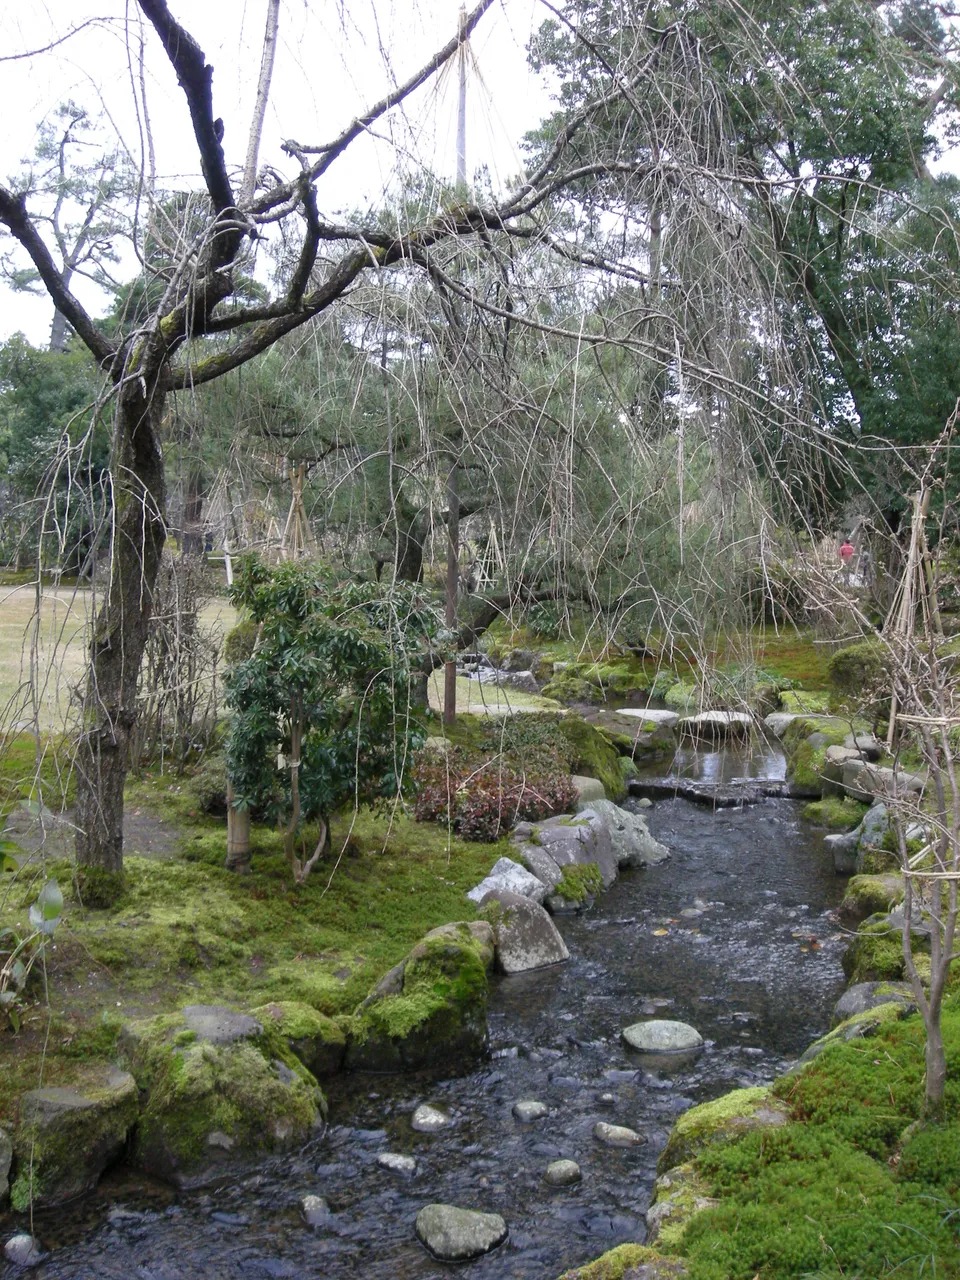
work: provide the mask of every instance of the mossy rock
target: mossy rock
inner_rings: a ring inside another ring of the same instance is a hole
[[[913,1010],[905,1005],[902,1000],[894,1000],[887,1003],[880,1004],[844,1020],[824,1036],[813,1042],[800,1058],[798,1065],[802,1066],[812,1061],[825,1051],[835,1045],[874,1035],[885,1025],[902,1020],[912,1014]]]
[[[684,682],[679,682],[672,685],[667,689],[664,700],[667,707],[672,710],[682,713],[689,713],[698,710],[699,698],[699,693],[696,685]]]
[[[871,917],[861,927],[844,954],[842,960],[843,970],[850,984],[871,981],[900,980],[904,975],[904,964],[900,929],[893,927],[882,916],[877,918]],[[914,956],[920,958],[924,952],[929,953],[929,939],[912,934]]]
[[[780,1127],[789,1120],[789,1110],[783,1102],[772,1097],[768,1087],[753,1087],[733,1091],[719,1098],[692,1108],[683,1114],[674,1125],[657,1165],[658,1173],[665,1173],[676,1166],[687,1163],[703,1148],[709,1145],[731,1141],[755,1129]]]
[[[620,770],[618,750],[604,733],[578,716],[564,716],[559,723],[559,727],[574,749],[575,755],[571,768],[573,773],[598,779],[603,784],[606,796],[617,803],[626,797],[627,788]]]
[[[104,1170],[119,1157],[138,1116],[138,1092],[133,1076],[107,1063],[80,1066],[71,1085],[33,1090],[22,1096],[13,1146],[16,1162],[16,1175],[10,1191],[11,1206],[19,1212],[63,1204],[92,1190]]]
[[[835,706],[849,705],[858,709],[868,702],[885,702],[889,701],[891,680],[890,669],[890,657],[885,645],[877,640],[865,640],[839,649],[831,657],[828,664],[828,676],[833,694],[832,701]]]
[[[780,707],[784,712],[801,715],[824,714],[830,712],[830,695],[828,691],[785,690],[781,692],[779,698]]]
[[[857,926],[875,913],[887,913],[904,899],[904,882],[902,876],[892,874],[872,875],[862,874],[854,876],[848,881],[844,898],[839,907],[839,916],[845,925]]]
[[[487,921],[451,924],[432,931],[396,966],[385,975],[355,1013],[348,1042],[346,1061],[348,1068],[385,1072],[442,1066],[481,1055],[487,1046],[486,1010],[488,987],[487,974],[494,956],[493,929]]]
[[[842,720],[829,717],[811,716],[802,716],[788,724],[782,739],[787,764],[786,779],[795,792],[819,797],[822,787],[826,750],[830,746],[843,744],[849,729],[849,724]]]
[[[600,686],[577,676],[565,671],[552,678],[541,690],[542,697],[554,700],[565,705],[582,704],[599,704],[605,699]]]
[[[346,1035],[343,1027],[334,1019],[305,1004],[292,1001],[278,1001],[253,1010],[253,1016],[265,1026],[269,1026],[282,1037],[299,1060],[315,1077],[321,1078],[335,1074],[341,1069],[346,1049]]]
[[[275,1029],[250,1017],[220,1010],[235,1019],[235,1029],[222,1035],[207,1025],[216,1019],[194,1018],[190,1009],[125,1026],[120,1042],[146,1100],[136,1134],[134,1161],[141,1168],[184,1189],[210,1184],[259,1166],[267,1156],[291,1151],[303,1146],[317,1128],[327,1107],[313,1075],[302,1065]]]
[[[633,759],[628,756],[621,755],[619,761],[621,775],[625,783],[629,784],[629,782],[639,776],[639,771],[637,766]]]
[[[858,826],[868,811],[868,806],[849,797],[831,795],[803,806],[803,815],[807,820],[834,831],[850,831]]]
[[[560,881],[553,889],[548,900],[555,909],[569,909],[582,907],[588,903],[603,890],[603,878],[599,867],[595,862],[562,866]],[[559,904],[552,900],[559,899]]]
[[[710,1194],[710,1188],[699,1174],[695,1163],[684,1163],[657,1177],[653,1202],[647,1213],[648,1241],[657,1243],[666,1251],[673,1252],[680,1249],[683,1235],[691,1220],[702,1211],[716,1206],[718,1202]]]
[[[684,1263],[679,1258],[670,1258],[648,1246],[629,1243],[617,1246],[594,1261],[564,1273],[559,1280],[632,1280],[633,1276],[642,1277],[642,1280],[677,1280],[687,1274]]]

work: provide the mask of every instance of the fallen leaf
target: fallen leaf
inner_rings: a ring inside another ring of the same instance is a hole
[[[653,936],[663,936],[668,935],[669,931],[664,928],[654,930]]]

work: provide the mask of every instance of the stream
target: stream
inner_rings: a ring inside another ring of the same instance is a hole
[[[35,1232],[53,1253],[34,1275],[79,1280],[191,1280],[198,1278],[322,1277],[326,1280],[430,1280],[450,1273],[415,1241],[414,1218],[432,1200],[498,1213],[507,1220],[511,1236],[499,1250],[467,1266],[471,1280],[550,1279],[624,1241],[642,1241],[658,1156],[675,1117],[690,1106],[736,1088],[769,1081],[826,1029],[844,982],[839,959],[844,944],[828,914],[844,893],[821,835],[801,818],[799,803],[780,799],[714,811],[681,799],[665,799],[646,812],[651,832],[674,852],[671,860],[656,868],[626,872],[588,911],[556,920],[572,955],[567,965],[493,981],[489,1010],[491,1057],[468,1074],[404,1077],[346,1076],[327,1083],[331,1121],[323,1137],[298,1156],[277,1162],[222,1190],[181,1196],[120,1167],[81,1205],[37,1215]],[[678,752],[675,771],[705,781],[783,777],[784,759],[769,743],[750,748]],[[655,1059],[634,1054],[620,1041],[620,1028],[649,1016],[681,1019],[695,1025],[707,1042],[699,1056]],[[604,1148],[592,1135],[598,1119],[629,1126],[646,1135],[646,1145],[628,1150]],[[548,1162],[561,1156],[578,1161],[584,1180],[573,1188],[551,1189],[540,1177]],[[450,1113],[455,1124],[435,1135],[412,1132],[409,1114],[423,1101]],[[296,1207],[304,1193],[325,1196],[332,1213],[317,1229],[304,1226]],[[377,1165],[377,1155],[387,1150],[416,1156],[417,1174],[400,1177]],[[539,1099],[551,1114],[527,1126],[513,1119],[511,1107],[519,1099]]]

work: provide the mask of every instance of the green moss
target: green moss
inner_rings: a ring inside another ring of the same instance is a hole
[[[882,688],[881,701],[889,701],[890,692],[889,655],[885,646],[878,640],[865,640],[838,650],[831,656],[828,666],[828,676],[837,706],[850,705],[860,709],[865,703],[876,703],[878,691]]]
[[[579,704],[598,704],[603,701],[603,691],[598,685],[564,671],[552,678],[541,691],[542,696],[566,705]]]
[[[566,865],[561,870],[561,880],[551,892],[566,901],[579,903],[596,896],[602,891],[603,881],[599,867],[593,863]]]
[[[639,771],[634,761],[629,756],[621,755],[619,762],[622,777],[626,783],[638,776]]]
[[[813,1042],[801,1058],[801,1063],[812,1061],[828,1048],[855,1039],[862,1039],[875,1034],[878,1029],[886,1023],[896,1021],[905,1016],[904,1004],[901,1000],[878,1005],[854,1015],[840,1023],[824,1036]]]
[[[864,920],[876,913],[886,913],[904,899],[904,883],[902,878],[891,875],[873,875],[861,874],[852,877],[847,884],[845,896],[840,908],[841,914],[856,920]]]
[[[664,1250],[670,1252],[683,1252],[682,1244],[685,1232],[693,1219],[715,1203],[709,1192],[709,1186],[700,1174],[696,1163],[687,1163],[675,1167],[657,1179],[656,1183],[652,1217],[656,1224],[656,1243]]]
[[[834,830],[845,831],[854,829],[862,820],[869,807],[848,797],[829,796],[803,806],[803,817],[817,825]]]
[[[783,738],[784,749],[787,761],[787,781],[809,792],[818,792],[821,786],[826,750],[830,745],[842,745],[850,729],[849,723],[829,717],[802,716],[787,726]]]
[[[75,875],[75,890],[80,900],[85,906],[98,909],[108,909],[114,907],[123,899],[126,888],[126,880],[123,872],[113,872],[97,866],[78,866]]]
[[[781,709],[786,712],[796,714],[806,715],[826,713],[830,712],[830,695],[828,691],[820,690],[789,690],[781,691],[779,700]]]
[[[644,1265],[653,1266],[660,1263],[664,1269],[657,1274],[665,1277],[673,1273],[671,1269],[678,1265],[675,1261],[666,1259],[656,1250],[639,1244],[622,1244],[605,1253],[594,1261],[564,1273],[560,1280],[622,1280],[627,1272]]]
[[[699,693],[696,685],[684,682],[673,683],[665,694],[665,702],[667,707],[682,714],[695,712],[698,708],[699,702]]]
[[[784,1107],[771,1098],[769,1087],[759,1086],[735,1090],[712,1101],[693,1107],[680,1116],[670,1133],[667,1144],[658,1161],[658,1171],[662,1173],[687,1162],[702,1148],[708,1144],[736,1139],[751,1127],[777,1126],[784,1121]]]
[[[601,731],[579,717],[570,715],[562,718],[558,725],[573,748],[572,772],[579,775],[597,778],[603,785],[607,797],[617,803],[626,796],[626,786],[620,771],[618,751]]]
[[[869,981],[898,980],[904,976],[904,965],[900,930],[893,928],[883,920],[870,918],[859,930],[842,958],[843,969],[850,983]],[[914,933],[912,940],[914,954],[929,952],[929,938],[921,938]]]

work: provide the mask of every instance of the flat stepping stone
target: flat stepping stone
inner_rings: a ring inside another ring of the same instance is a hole
[[[563,1187],[573,1185],[581,1181],[582,1177],[579,1165],[571,1159],[562,1159],[551,1162],[543,1173],[543,1180],[552,1186]]]
[[[608,1146],[623,1148],[628,1148],[642,1144],[645,1140],[643,1136],[628,1127],[610,1124],[602,1121],[596,1124],[594,1128],[594,1137]]]
[[[445,1113],[427,1104],[423,1104],[416,1109],[411,1120],[411,1127],[418,1132],[432,1133],[441,1130],[452,1123],[451,1118]]]
[[[417,1166],[416,1161],[413,1157],[395,1153],[385,1152],[377,1156],[377,1165],[391,1172],[405,1176],[415,1175]]]
[[[547,1106],[538,1100],[521,1100],[514,1104],[512,1111],[514,1116],[523,1123],[531,1123],[547,1115],[549,1110]]]
[[[503,1243],[509,1232],[501,1215],[482,1213],[453,1206],[435,1203],[427,1206],[418,1213],[416,1221],[416,1236],[436,1260],[451,1262],[463,1262],[482,1256]]]
[[[250,1015],[238,1013],[224,1007],[208,1005],[194,1005],[185,1007],[181,1010],[185,1028],[195,1034],[197,1040],[215,1044],[227,1044],[262,1035],[262,1025]]]
[[[674,1020],[655,1019],[634,1024],[624,1029],[621,1034],[625,1042],[631,1047],[641,1052],[654,1053],[677,1053],[697,1049],[703,1046],[703,1039],[699,1032],[688,1024]]]
[[[655,724],[659,726],[673,727],[678,724],[680,717],[678,713],[663,709],[635,708],[621,708],[616,711],[616,715],[637,719]]]

